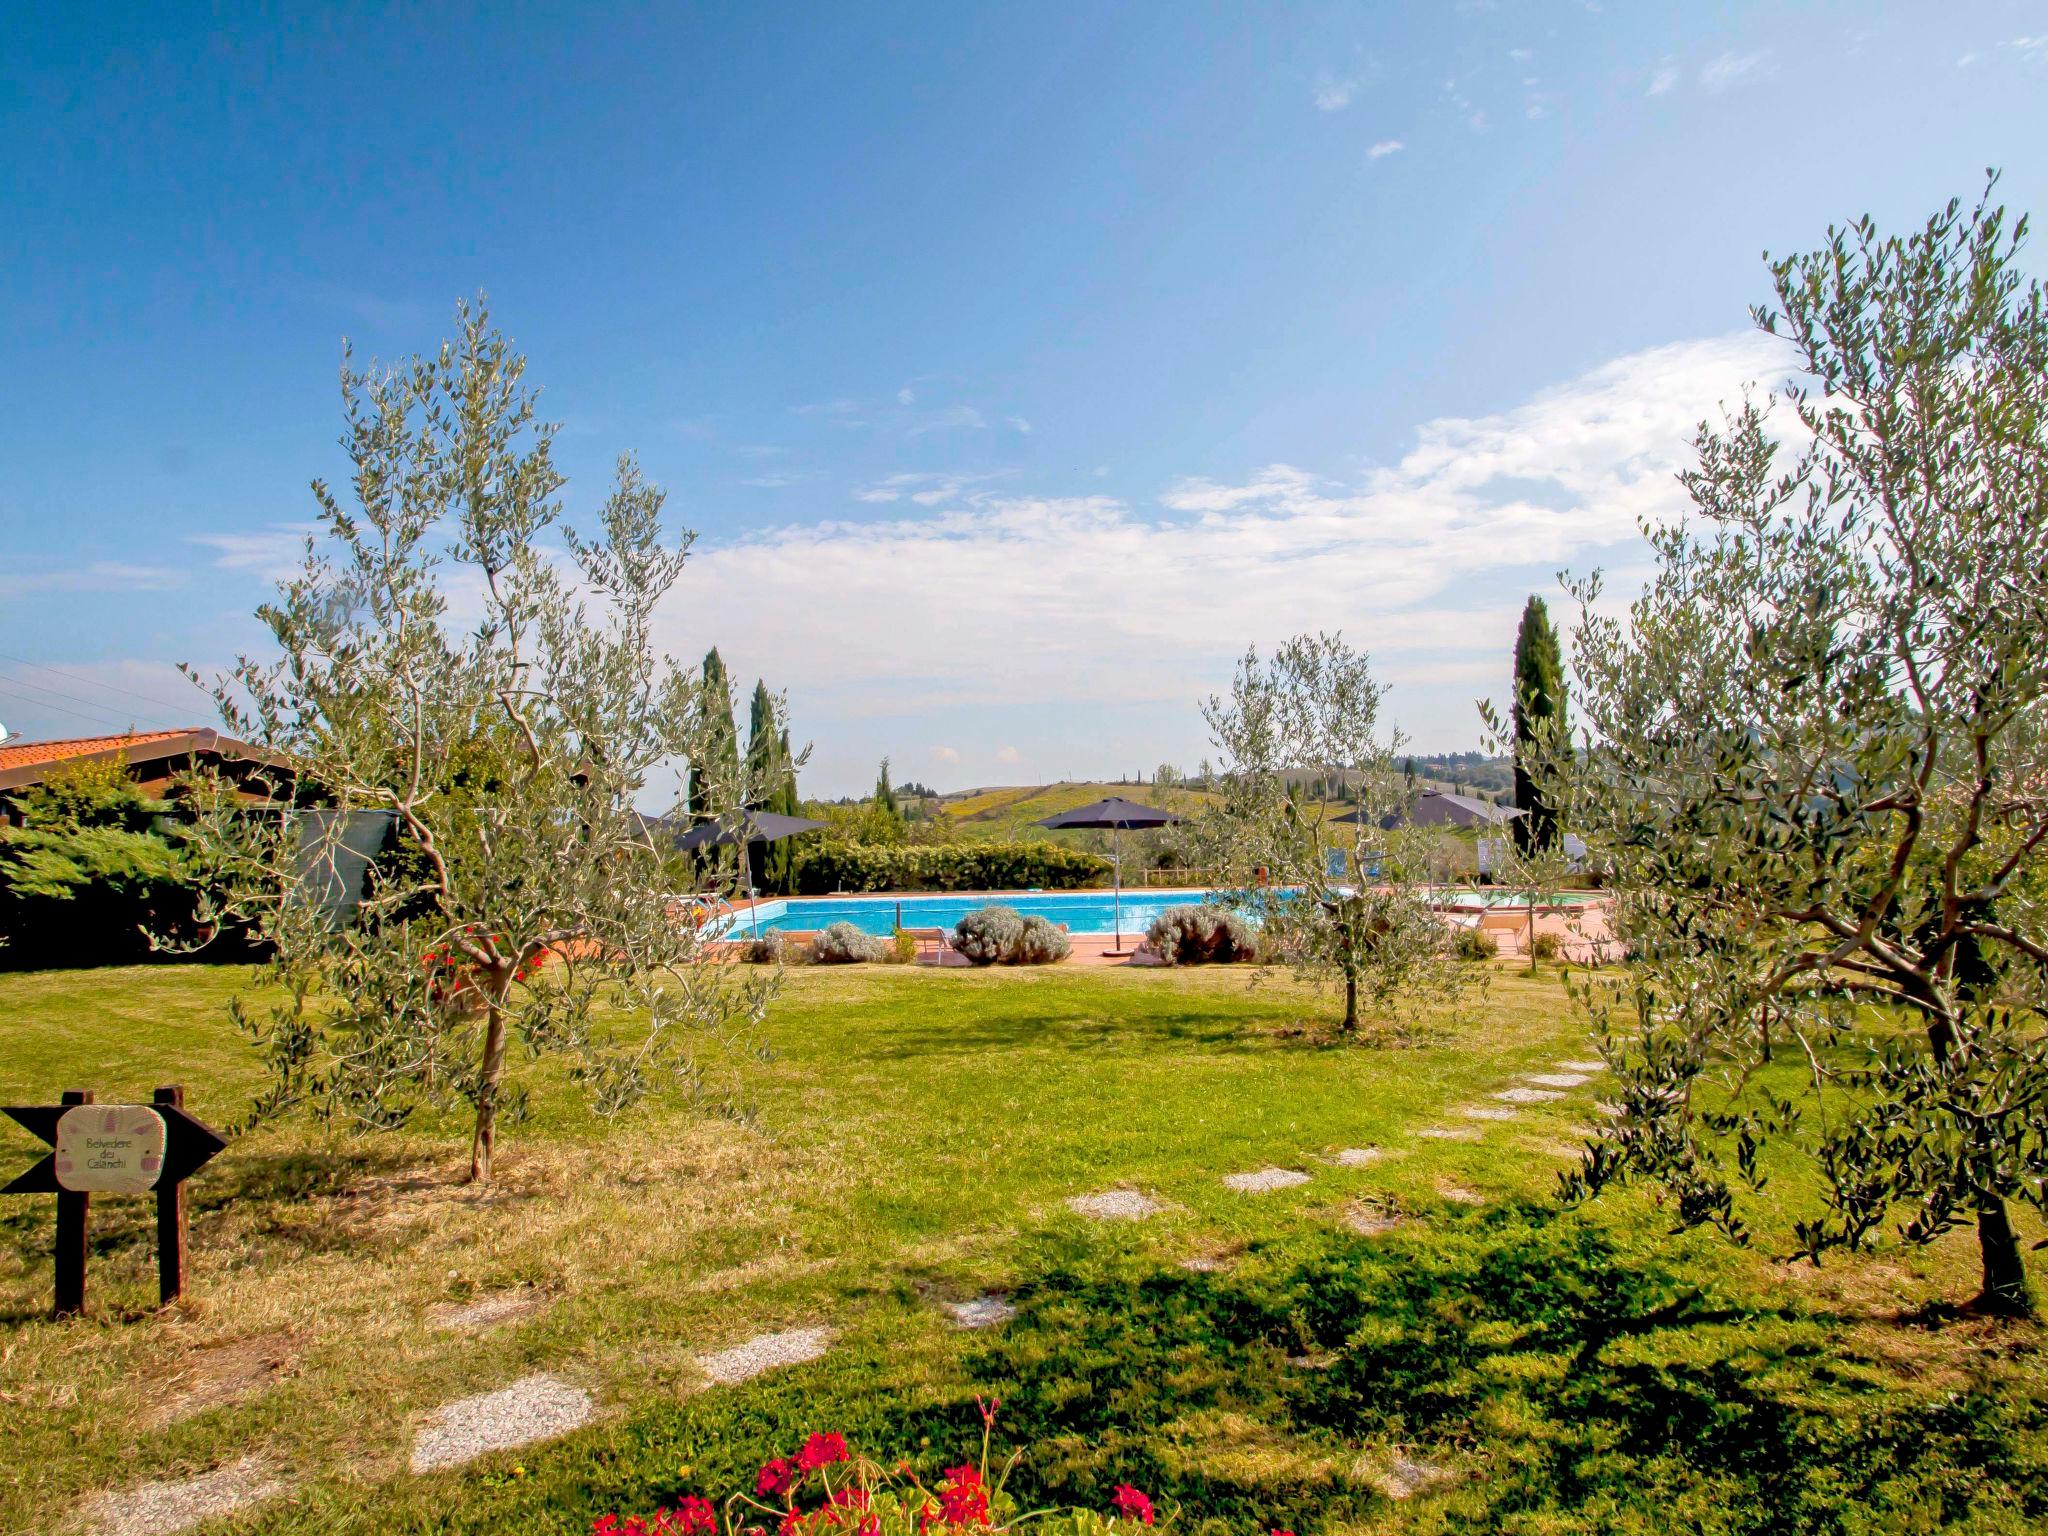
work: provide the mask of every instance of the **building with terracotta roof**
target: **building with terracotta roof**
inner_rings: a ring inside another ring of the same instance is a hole
[[[181,730],[151,731],[53,740],[0,742],[0,820],[8,819],[8,805],[13,794],[42,781],[55,767],[71,763],[121,761],[137,785],[152,796],[165,796],[179,775],[205,763],[228,775],[254,796],[270,798],[257,781],[262,770],[283,766],[276,756],[209,728],[195,727]]]

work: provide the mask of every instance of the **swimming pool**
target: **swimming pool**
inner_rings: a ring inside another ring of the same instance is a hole
[[[868,934],[887,936],[899,923],[906,928],[952,928],[966,913],[997,902],[1062,925],[1072,934],[1109,934],[1115,931],[1113,893],[1107,889],[1013,894],[959,893],[894,896],[850,896],[772,900],[757,908],[760,932],[818,931],[835,922],[848,922]],[[1162,911],[1211,899],[1209,891],[1125,891],[1122,902],[1122,933],[1142,933]],[[742,911],[735,927],[739,934],[751,933],[755,917]]]
[[[885,937],[897,927],[951,929],[967,912],[998,902],[1026,914],[1035,914],[1080,936],[1115,932],[1113,892],[1105,889],[1073,891],[996,894],[971,892],[896,896],[872,895],[776,899],[761,903],[752,913],[740,912],[730,932],[735,938],[750,934],[758,922],[759,932],[816,932],[835,922],[847,922],[866,933]],[[1142,934],[1163,910],[1218,899],[1217,891],[1189,890],[1123,892],[1121,932]],[[1443,907],[1521,906],[1525,897],[1501,889],[1449,888],[1437,893]],[[1584,893],[1568,893],[1544,904],[1575,905],[1598,899]]]

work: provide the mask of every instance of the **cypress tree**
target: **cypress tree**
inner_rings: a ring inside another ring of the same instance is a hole
[[[881,762],[878,779],[873,798],[876,809],[896,821],[902,821],[901,810],[891,784],[889,768],[889,759],[885,757]]]
[[[780,787],[776,770],[779,759],[780,746],[777,739],[773,700],[763,680],[757,680],[750,707],[750,725],[746,762],[746,781],[752,806],[765,808]]]
[[[730,795],[738,777],[739,764],[738,745],[729,680],[725,665],[715,645],[705,656],[701,672],[700,708],[704,711],[704,760],[691,765],[688,782],[688,809],[694,819],[709,819],[732,807],[721,802]]]
[[[1531,771],[1538,751],[1562,744],[1567,726],[1567,700],[1560,643],[1541,596],[1528,598],[1518,631],[1514,659],[1514,787],[1516,804],[1526,813],[1512,825],[1516,843],[1523,852],[1555,849],[1560,835],[1555,808],[1545,802]]]

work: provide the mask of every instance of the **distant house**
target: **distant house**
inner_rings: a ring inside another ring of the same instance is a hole
[[[178,776],[204,764],[229,777],[251,798],[268,800],[276,787],[281,760],[266,751],[204,727],[28,742],[0,742],[0,821],[19,822],[12,801],[19,792],[41,782],[59,765],[117,761],[123,763],[131,779],[145,792],[160,799],[168,794]]]
[[[1412,801],[1403,815],[1381,817],[1380,825],[1390,827],[1404,822],[1417,826],[1504,827],[1525,813],[1521,810],[1446,791],[1423,790]],[[1340,822],[1356,822],[1364,818],[1362,811],[1335,818]]]

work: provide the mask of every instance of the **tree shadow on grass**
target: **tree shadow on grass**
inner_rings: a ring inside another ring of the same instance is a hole
[[[1056,1006],[965,1009],[942,1024],[898,1027],[860,1041],[860,1054],[885,1062],[981,1056],[993,1051],[1015,1051],[1055,1044],[1084,1049],[1100,1046],[1134,1051],[1166,1046],[1182,1053],[1192,1049],[1212,1054],[1250,1053],[1272,1048],[1272,1034],[1246,1025],[1240,1013],[1145,1010],[1114,1014]]]
[[[1478,1218],[1371,1241],[1321,1236],[1257,1248],[1230,1274],[1163,1271],[1081,1257],[1054,1264],[1015,1295],[1020,1315],[969,1360],[974,1376],[1004,1395],[1009,1433],[1036,1447],[1022,1470],[1031,1491],[1048,1502],[1092,1501],[1117,1480],[1135,1481],[1228,1529],[1315,1529],[1387,1509],[1372,1472],[1398,1455],[1457,1473],[1438,1510],[1449,1530],[1813,1532],[2035,1528],[2048,1512],[2048,1413],[2040,1399],[1992,1392],[1919,1393],[1855,1351],[1840,1317],[1752,1307],[1615,1246],[1591,1226],[1538,1208],[1506,1208]]]
[[[752,1485],[754,1469],[819,1430],[836,1430],[884,1466],[907,1460],[926,1477],[970,1457],[980,1435],[977,1395],[1000,1398],[996,1453],[1024,1452],[1009,1486],[1023,1507],[1105,1507],[1117,1483],[1132,1482],[1181,1512],[1176,1530],[1210,1536],[1286,1528],[1302,1533],[1415,1528],[1464,1533],[1735,1533],[2026,1532],[2048,1522],[2048,1408],[2013,1380],[1959,1392],[1914,1385],[1857,1349],[1858,1317],[1755,1305],[1649,1252],[1622,1248],[1589,1223],[1532,1206],[1506,1207],[1370,1239],[1314,1232],[1249,1247],[1227,1273],[1191,1273],[1075,1232],[1043,1235],[1010,1299],[1019,1312],[1002,1326],[959,1340],[958,1370],[935,1377],[892,1340],[858,1328],[817,1363],[643,1409],[602,1438],[550,1456],[533,1485],[476,1503],[439,1530],[583,1531],[594,1514]],[[1403,1466],[1450,1474],[1396,1507],[1384,1473]]]

